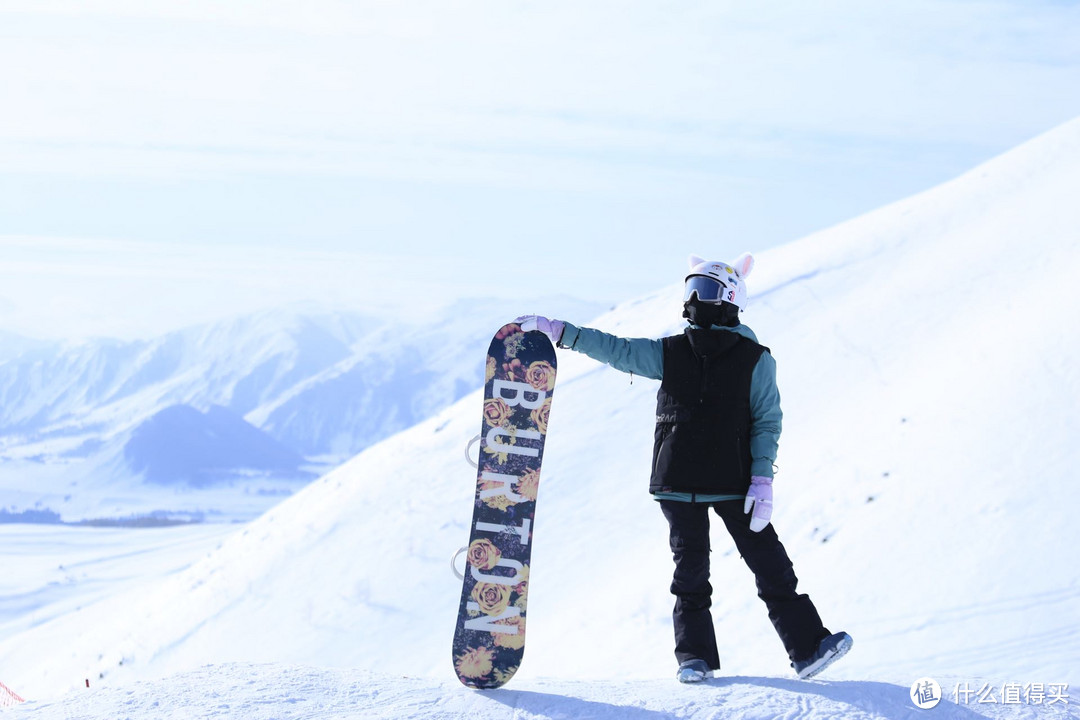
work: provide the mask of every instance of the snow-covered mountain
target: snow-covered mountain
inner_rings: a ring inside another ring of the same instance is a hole
[[[506,320],[506,305],[488,300],[461,301],[408,325],[353,313],[315,313],[290,310],[267,311],[138,341],[94,340],[72,345],[7,336],[5,354],[0,357],[0,508],[10,513],[47,507],[69,519],[160,510],[182,512],[215,507],[225,515],[244,514],[222,490],[240,484],[249,498],[253,481],[265,498],[290,491],[377,441],[415,424],[479,385],[482,365],[459,352],[460,347],[480,341]],[[595,310],[597,305],[561,297],[548,302],[567,309]],[[214,497],[186,491],[216,488]],[[159,492],[166,486],[179,486],[182,494]],[[119,502],[101,502],[119,495],[127,498]],[[158,486],[147,490],[142,479]]]
[[[776,356],[786,421],[775,488],[775,524],[827,626],[852,633],[856,646],[820,686],[793,687],[788,663],[744,565],[721,530],[713,538],[714,611],[726,679],[793,692],[810,709],[820,696],[845,697],[867,717],[888,716],[895,688],[929,675],[942,685],[1080,682],[1080,526],[1072,516],[1079,496],[1076,402],[1080,394],[1080,337],[1072,328],[1080,297],[1080,206],[1080,121],[1073,121],[942,186],[759,256],[744,318]],[[104,687],[226,662],[273,662],[356,668],[394,676],[449,678],[450,646],[460,589],[448,566],[449,555],[467,540],[476,475],[460,456],[467,440],[481,429],[480,396],[474,392],[429,419],[374,446],[269,511],[183,572],[37,625],[6,639],[0,652],[3,681],[28,697],[48,697],[91,678]],[[563,350],[550,421],[530,572],[528,648],[509,692],[563,692],[568,679],[670,678],[673,668],[666,522],[647,494],[656,382],[627,376]],[[680,282],[591,320],[595,327],[626,336],[658,336],[679,331]],[[446,687],[420,696],[482,718],[499,699]],[[664,702],[636,685],[609,686],[644,718]],[[675,706],[735,718],[696,697]],[[482,358],[487,341],[474,343],[460,353]],[[405,680],[378,686],[402,693]],[[954,706],[955,718],[975,714]]]

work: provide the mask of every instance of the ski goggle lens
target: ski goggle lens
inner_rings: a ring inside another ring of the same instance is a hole
[[[704,276],[691,276],[686,279],[684,293],[684,302],[690,300],[693,294],[696,294],[699,300],[703,302],[720,302],[726,287],[724,284],[710,277]]]

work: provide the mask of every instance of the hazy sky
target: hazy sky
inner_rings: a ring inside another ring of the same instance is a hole
[[[836,0],[752,2],[514,1],[290,1],[4,0],[0,6],[0,328],[41,336],[88,334],[138,335],[253,307],[309,299],[349,306],[378,302],[416,308],[462,295],[512,296],[539,282],[539,290],[617,302],[678,280],[688,252],[724,258],[780,244],[939,183],[1080,113],[1080,2],[929,0],[877,3]]]

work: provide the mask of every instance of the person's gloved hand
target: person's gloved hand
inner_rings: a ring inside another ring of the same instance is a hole
[[[526,315],[517,318],[514,322],[520,324],[523,331],[529,331],[538,330],[546,335],[550,339],[553,344],[557,343],[561,338],[564,331],[564,323],[558,320],[553,320],[542,316],[534,315]]]
[[[772,512],[772,478],[761,476],[751,476],[751,484],[746,496],[744,507],[744,513],[753,512],[750,522],[750,531],[759,532],[769,524]]]

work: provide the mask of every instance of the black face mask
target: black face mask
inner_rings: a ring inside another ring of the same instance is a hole
[[[705,328],[715,325],[727,327],[733,327],[739,325],[738,306],[728,302],[714,303],[707,303],[699,301],[695,296],[690,299],[684,303],[683,317],[689,320],[691,324]]]

